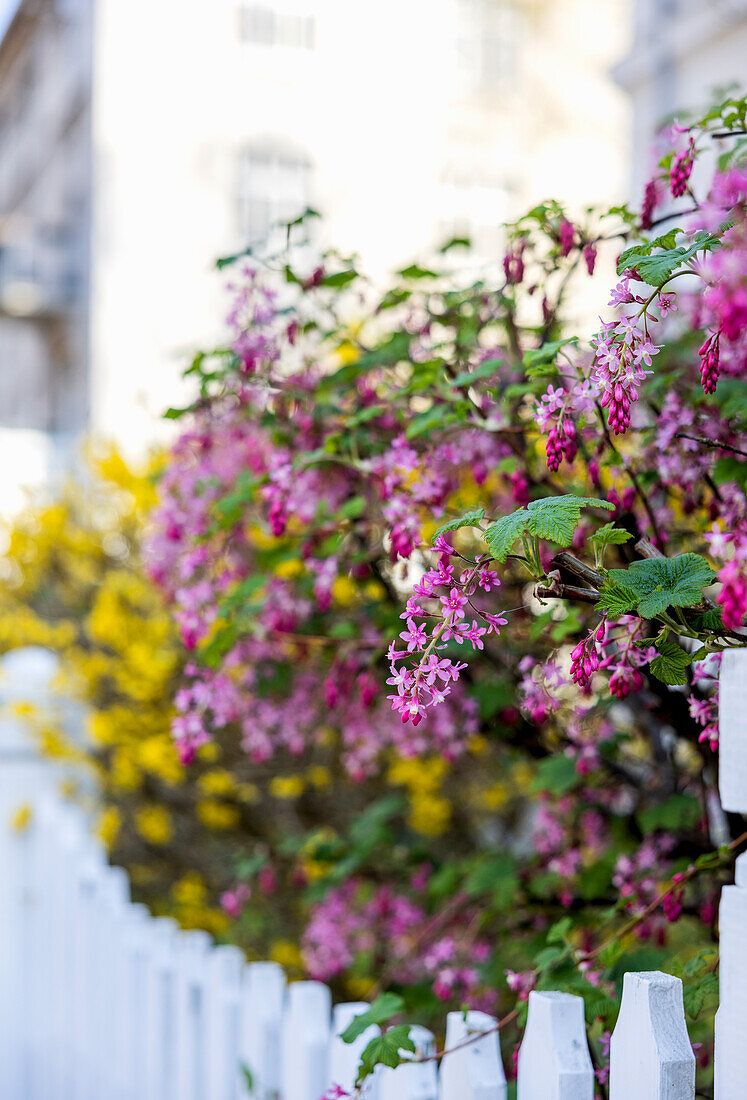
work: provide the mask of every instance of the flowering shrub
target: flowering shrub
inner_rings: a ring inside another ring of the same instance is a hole
[[[432,267],[410,266],[381,294],[345,258],[331,252],[309,262],[307,250],[233,258],[228,345],[193,361],[194,404],[168,414],[184,421],[165,470],[147,550],[148,569],[171,605],[189,658],[175,699],[174,738],[186,765],[208,746],[237,740],[253,768],[295,759],[305,770],[289,794],[302,821],[311,768],[346,777],[347,813],[299,845],[313,865],[290,872],[311,912],[302,938],[303,966],[317,977],[360,979],[359,992],[396,991],[397,1011],[463,1001],[501,1011],[536,987],[572,989],[585,997],[603,1091],[608,1032],[623,971],[663,965],[684,975],[690,1016],[713,1002],[715,898],[740,837],[740,825],[720,812],[716,790],[717,672],[720,652],[744,643],[747,561],[745,370],[747,347],[747,174],[736,135],[745,129],[746,101],[730,99],[685,129],[675,127],[638,212],[624,206],[576,217],[551,201],[509,226],[506,256],[495,274],[469,278],[455,267],[462,241],[450,241]],[[609,256],[617,260],[618,279],[596,333],[573,335],[563,318],[583,280],[599,281]],[[251,859],[224,903],[229,914],[247,916],[259,871]],[[356,817],[381,778],[406,790],[410,806],[380,798]],[[304,218],[288,227],[289,240],[303,232]],[[692,182],[700,161],[705,182]]]

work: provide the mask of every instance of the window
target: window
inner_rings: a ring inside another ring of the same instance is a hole
[[[256,242],[264,240],[272,226],[280,221],[288,221],[298,216],[309,205],[311,168],[308,158],[303,154],[278,144],[265,143],[252,145],[244,149],[240,157],[238,189],[238,226],[242,241]]]
[[[302,49],[312,49],[315,44],[315,21],[313,15],[303,15],[288,11],[281,11],[267,5],[243,4],[239,10],[239,36],[243,41],[263,46],[281,46]]]
[[[518,30],[516,13],[512,5],[504,0],[459,0],[459,31],[456,43],[458,68],[465,84],[474,90],[491,91],[503,90],[515,79],[517,68]]]

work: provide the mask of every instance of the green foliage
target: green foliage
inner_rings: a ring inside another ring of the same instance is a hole
[[[612,523],[604,525],[591,535],[589,537],[588,541],[595,546],[601,548],[611,545],[621,545],[633,538],[632,534],[624,529],[615,527]]]
[[[691,655],[684,650],[672,639],[668,637],[656,642],[656,648],[659,655],[651,661],[650,670],[658,679],[669,685],[681,685],[687,683],[686,669],[692,660]]]
[[[467,526],[474,527],[479,527],[480,522],[485,518],[485,508],[480,508],[471,510],[465,513],[460,517],[447,522],[439,527],[434,534],[433,540],[448,531],[455,531]]]
[[[579,778],[577,774],[573,760],[564,755],[554,755],[545,758],[539,762],[536,778],[533,785],[533,790],[537,792],[547,791],[555,795],[563,795],[577,785]]]
[[[651,805],[639,811],[636,818],[643,833],[651,833],[659,829],[676,831],[693,827],[698,821],[701,811],[700,805],[697,798],[688,794],[675,794],[662,803]]]
[[[719,237],[702,230],[696,234],[691,245],[672,247],[674,236],[678,231],[673,230],[663,236],[646,243],[637,245],[623,251],[619,258],[617,272],[621,275],[626,269],[635,268],[643,281],[654,287],[660,287],[670,279],[675,271],[695,256],[698,251],[712,251],[720,244]],[[652,255],[654,248],[659,248],[663,244],[663,249]]]
[[[614,510],[614,505],[596,498],[568,495],[555,497],[546,497],[530,502],[527,506],[495,522],[485,531],[483,536],[495,558],[500,562],[504,562],[516,542],[524,533],[551,541],[562,547],[570,546],[583,508],[596,507]]]
[[[626,610],[637,610],[642,617],[651,618],[662,613],[669,607],[689,607],[699,605],[703,599],[703,590],[712,584],[715,576],[707,562],[700,554],[688,553],[668,558],[657,558],[635,561],[626,569],[611,569],[608,576],[613,583],[635,594],[635,602]]]
[[[344,1042],[349,1044],[355,1041],[368,1027],[382,1024],[404,1009],[404,1000],[400,995],[390,992],[386,992],[379,995],[365,1012],[356,1015],[347,1027],[340,1035]]]
[[[547,341],[538,348],[525,351],[523,358],[523,363],[528,377],[533,378],[548,374],[551,370],[559,352],[564,346],[577,343],[577,338],[573,337],[556,341]]]
[[[359,1084],[374,1072],[377,1065],[381,1064],[391,1068],[395,1068],[407,1059],[402,1056],[402,1052],[415,1053],[415,1045],[410,1036],[410,1028],[406,1025],[396,1025],[381,1035],[372,1038],[362,1052],[356,1083]]]

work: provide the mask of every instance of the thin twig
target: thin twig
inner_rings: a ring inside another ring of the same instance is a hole
[[[709,439],[705,437],[690,435],[683,432],[677,432],[676,438],[687,439],[715,449],[719,449],[724,450],[747,457],[747,451],[742,450],[732,445]]]

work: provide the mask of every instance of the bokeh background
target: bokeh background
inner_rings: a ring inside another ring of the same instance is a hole
[[[375,275],[407,262],[456,232],[472,235],[479,261],[500,255],[501,223],[550,195],[570,205],[637,196],[651,161],[651,136],[656,122],[744,76],[747,47],[747,3],[731,0],[384,0],[371,7],[338,0],[20,0],[4,0],[0,52],[0,505],[7,514],[22,502],[21,487],[55,480],[76,460],[80,438],[89,433],[114,439],[135,457],[167,430],[159,414],[178,399],[178,381],[188,350],[216,339],[225,306],[213,259],[263,237],[272,223],[311,204],[324,214],[319,241],[360,253],[366,270]]]

